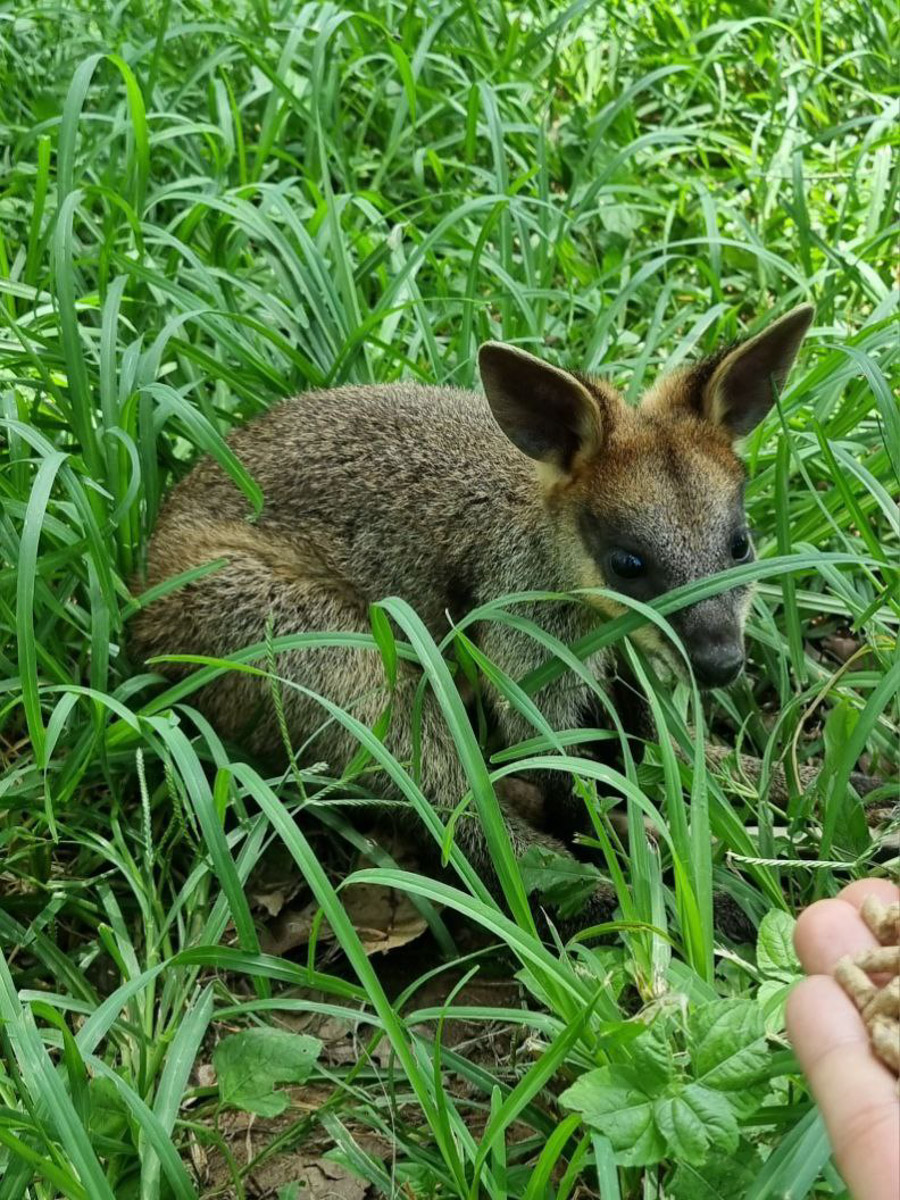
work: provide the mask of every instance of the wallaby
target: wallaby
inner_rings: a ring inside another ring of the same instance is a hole
[[[230,436],[230,447],[264,490],[264,509],[253,524],[245,498],[215,461],[204,459],[176,486],[165,504],[148,551],[149,586],[219,558],[226,564],[152,603],[134,622],[134,645],[138,655],[194,654],[224,657],[267,636],[308,631],[370,631],[368,605],[392,593],[408,599],[437,639],[471,608],[512,592],[606,587],[642,601],[754,557],[743,509],[744,470],[733,446],[768,414],[813,317],[813,307],[803,304],[749,340],[663,378],[634,408],[608,383],[551,366],[519,348],[490,342],[480,347],[479,366],[485,393],[399,382],[314,391],[284,402]],[[385,672],[379,654],[362,649],[288,651],[278,656],[278,673],[337,703],[371,726],[385,708]],[[684,609],[668,618],[687,649],[694,675],[703,686],[728,686],[744,664],[743,628],[751,591],[741,586]],[[246,673],[229,672],[201,691],[198,703],[222,734],[262,757],[280,752],[282,739],[269,685]],[[421,786],[440,811],[450,814],[469,786],[435,698],[427,692],[421,717]],[[302,691],[283,690],[284,717],[295,747],[313,737],[309,753],[340,771],[359,749],[350,734]],[[537,830],[510,807],[507,826],[517,856],[536,843],[565,854],[584,807],[563,775],[547,772],[545,807],[564,839]],[[476,636],[483,653],[515,680],[541,664],[547,653],[535,640],[505,624],[484,621]],[[538,691],[535,701],[555,730],[583,729],[596,718],[588,685],[569,673]],[[537,605],[528,615],[567,645],[621,607],[575,600]],[[400,760],[410,760],[413,702],[420,676],[409,664],[400,664],[386,744]],[[535,735],[527,720],[495,694],[491,712],[499,738],[508,745]],[[489,884],[493,870],[477,819],[460,822],[456,840]],[[595,678],[612,686],[617,664],[605,653],[587,662]],[[665,658],[670,652],[648,625],[637,636],[643,647]],[[584,921],[608,918],[615,901],[603,891]]]

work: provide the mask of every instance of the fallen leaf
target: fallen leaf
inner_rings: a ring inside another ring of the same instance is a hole
[[[345,1168],[327,1159],[323,1158],[300,1168],[298,1174],[292,1182],[298,1185],[296,1194],[298,1198],[309,1198],[309,1200],[364,1200],[367,1190],[367,1185]],[[287,1196],[292,1194],[285,1189]]]
[[[214,1068],[211,1063],[201,1063],[197,1069],[197,1084],[201,1087],[210,1087],[216,1085],[216,1073]]]
[[[322,1043],[315,1037],[261,1026],[227,1037],[216,1047],[213,1057],[222,1104],[264,1116],[276,1116],[288,1106],[288,1094],[282,1090],[275,1090],[275,1084],[281,1082],[299,1083],[307,1080],[322,1048]]]
[[[354,884],[341,891],[340,897],[346,913],[357,932],[367,955],[383,953],[406,945],[420,936],[428,925],[406,894],[393,889],[371,884]],[[280,955],[309,942],[318,904],[312,902],[299,911],[287,909],[260,935],[261,946],[265,953]],[[328,943],[335,939],[329,924],[323,920],[318,930],[318,941]]]
[[[850,660],[859,650],[862,644],[860,640],[854,637],[838,635],[837,634],[821,638],[821,646],[839,662],[844,663]]]
[[[277,917],[286,904],[290,902],[305,885],[304,877],[298,870],[293,859],[284,847],[273,847],[254,868],[248,883],[248,898],[252,907],[263,910],[271,917]]]

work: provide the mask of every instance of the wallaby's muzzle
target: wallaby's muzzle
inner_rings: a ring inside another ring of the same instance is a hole
[[[730,685],[739,677],[744,665],[744,653],[742,643],[731,638],[722,639],[706,640],[698,646],[687,645],[693,672],[698,683],[704,687],[724,687]]]
[[[673,616],[672,622],[682,641],[689,658],[694,677],[701,688],[727,687],[738,678],[744,666],[745,658],[743,627],[744,598],[747,589],[738,589],[700,602]]]

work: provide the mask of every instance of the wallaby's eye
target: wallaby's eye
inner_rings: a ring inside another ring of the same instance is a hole
[[[613,550],[610,554],[608,560],[610,568],[615,575],[625,579],[633,579],[643,575],[646,569],[645,560],[639,555],[625,550]]]
[[[742,530],[734,534],[731,541],[731,553],[734,560],[740,562],[745,560],[749,557],[752,547],[750,536],[746,531]]]

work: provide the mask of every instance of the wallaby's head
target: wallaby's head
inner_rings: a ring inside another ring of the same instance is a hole
[[[481,377],[494,418],[515,447],[540,465],[537,474],[575,586],[606,586],[641,602],[754,557],[743,506],[745,472],[733,446],[766,416],[786,378],[814,312],[806,304],[788,313],[754,338],[661,379],[633,408],[608,384],[559,369],[515,348],[492,342],[481,347],[479,359]],[[697,681],[706,686],[726,686],[739,676],[744,660],[743,630],[751,590],[740,586],[673,613],[668,619],[686,646]],[[647,648],[665,653],[665,647],[645,630],[642,640]]]

